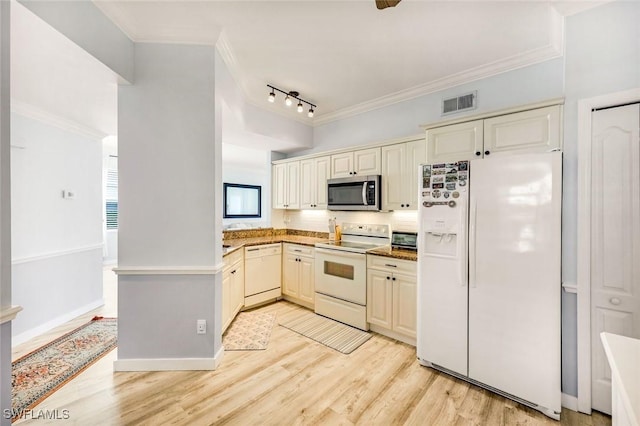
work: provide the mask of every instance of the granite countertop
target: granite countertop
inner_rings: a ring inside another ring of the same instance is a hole
[[[249,246],[264,245],[274,243],[279,243],[283,242],[309,246],[313,247],[318,242],[325,242],[329,240],[327,238],[323,238],[297,235],[274,235],[270,236],[252,237],[228,239],[223,241],[223,245],[227,245],[231,246],[225,249],[224,248],[223,257],[241,248]]]
[[[226,238],[223,240],[223,244],[230,246],[223,249],[223,257],[244,247],[250,246],[263,245],[283,242],[309,246],[313,247],[317,242],[328,242],[328,233],[315,232],[311,231],[288,230],[274,230],[272,227],[267,229],[252,231],[233,231],[225,234]],[[411,261],[417,261],[417,252],[411,250],[390,248],[390,245],[366,252],[370,254]]]
[[[405,260],[413,261],[417,261],[417,251],[404,249],[392,248],[389,246],[378,248],[367,251],[367,254],[376,255]]]

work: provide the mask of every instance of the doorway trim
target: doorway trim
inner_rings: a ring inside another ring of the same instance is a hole
[[[593,109],[616,106],[640,101],[640,88],[636,88],[585,99],[578,100],[578,133],[577,138],[578,154],[577,243],[577,351],[578,411],[590,414],[592,410],[591,401],[591,284],[590,263],[591,243],[591,180],[592,124],[591,115]]]

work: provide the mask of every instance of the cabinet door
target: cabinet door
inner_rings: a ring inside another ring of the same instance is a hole
[[[417,292],[416,277],[402,274],[394,273],[393,288],[393,330],[411,337],[416,337],[417,317]]]
[[[309,159],[300,161],[300,209],[310,209],[314,207],[316,198],[315,192],[318,186],[316,182],[316,163],[315,159]]]
[[[394,145],[383,146],[381,151],[382,155],[382,210],[396,210],[404,208],[406,191],[404,187],[409,182],[405,182],[405,178],[406,174],[404,168],[406,161],[406,144],[403,143]]]
[[[353,152],[348,152],[344,153],[331,155],[331,177],[333,178],[348,177],[352,175],[353,167]]]
[[[392,329],[392,286],[391,273],[369,269],[367,273],[367,321],[372,324],[378,325],[388,329]]]
[[[377,175],[381,174],[381,152],[380,148],[370,148],[372,149],[359,150],[354,152],[354,167],[353,171],[358,175]]]
[[[283,266],[282,289],[283,294],[293,297],[299,297],[299,267],[298,256],[291,254],[286,254],[284,258]]]
[[[481,158],[483,149],[483,119],[469,122],[435,128],[427,130],[426,136],[427,140],[427,162],[431,163],[454,162],[452,161],[470,160],[476,158]]]
[[[488,119],[484,123],[484,155],[495,155],[540,152],[547,152],[552,149],[561,147],[561,130],[560,119],[561,114],[560,105],[509,114]]]
[[[231,304],[233,308],[231,312],[232,316],[240,310],[244,304],[244,270],[243,259],[235,264],[232,270],[236,271],[232,275],[232,290],[233,300]]]
[[[299,193],[300,183],[300,161],[293,161],[295,162],[286,163],[287,169],[287,178],[286,176],[287,186],[286,190],[287,194],[287,198],[286,207],[292,209],[300,209]]]
[[[280,209],[286,208],[287,198],[287,190],[288,192],[287,183],[287,164],[277,164],[272,167],[273,181],[273,208]]]
[[[313,304],[314,302],[315,288],[315,273],[314,269],[315,263],[314,258],[300,257],[299,265],[299,298],[304,301]]]
[[[232,296],[231,285],[231,277],[230,270],[226,270],[228,271],[223,272],[222,285],[222,332],[224,332],[229,325],[231,321],[231,300]]]
[[[405,192],[404,203],[405,204],[404,209],[417,210],[418,206],[418,181],[419,173],[418,171],[419,165],[426,162],[426,140],[420,140],[406,143],[406,157],[405,175],[403,179],[404,183],[403,187]]]
[[[331,168],[330,156],[325,156],[323,157],[315,158],[315,182],[316,188],[315,193],[314,208],[321,209],[326,209],[328,205],[327,186],[327,180],[330,176]]]

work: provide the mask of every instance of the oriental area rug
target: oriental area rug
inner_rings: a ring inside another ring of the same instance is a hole
[[[117,318],[94,317],[91,321],[12,362],[12,411],[15,421],[19,414],[34,407],[62,386],[116,347],[117,341]]]
[[[267,348],[273,326],[275,319],[275,313],[246,312],[240,312],[233,321],[223,336],[223,345],[225,350],[229,351],[252,350],[264,350]]]

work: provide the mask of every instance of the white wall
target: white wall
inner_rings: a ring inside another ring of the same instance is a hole
[[[213,272],[222,258],[220,209],[221,167],[215,92],[215,51],[213,47],[171,44],[136,43],[135,63],[136,81],[134,85],[119,87],[118,97],[119,233],[118,265],[123,269],[142,269],[141,275],[118,275],[118,358],[116,368],[133,359],[140,359],[144,368],[153,369],[152,360],[166,358],[194,358],[212,360],[222,345],[213,330],[218,329],[221,316],[220,273]],[[198,318],[208,322],[208,334],[196,335],[195,329]],[[206,270],[192,274],[163,274],[163,269]]]
[[[313,149],[296,152],[293,156],[370,143],[422,134],[421,126],[443,120],[440,111],[442,99],[476,90],[478,94],[478,105],[476,110],[445,117],[451,119],[556,98],[563,96],[563,59],[559,58],[501,74],[374,110],[341,120],[322,125],[314,128]]]
[[[407,231],[417,232],[417,211],[377,212],[353,212],[339,211],[317,210],[274,210],[274,212],[281,212],[282,218],[282,224],[288,229],[308,230],[322,232],[328,232],[328,220],[331,218],[336,218],[338,224],[349,223],[384,224],[389,224],[392,230]]]
[[[82,313],[102,304],[102,169],[101,140],[80,134],[14,113],[11,117],[12,135],[11,139],[12,223],[13,303],[23,306],[24,310],[13,323],[15,342],[52,327],[65,319],[70,312]],[[62,198],[63,189],[75,193],[74,199]]]
[[[10,21],[11,2],[0,2],[0,311],[12,306],[11,281],[11,235],[10,158]],[[8,321],[0,324],[0,411],[11,407],[11,386],[12,380],[11,369],[11,344],[12,322]],[[0,425],[5,426],[11,425],[11,420],[1,416]]]
[[[578,123],[577,110],[578,100],[591,97],[640,87],[640,2],[615,1],[566,18],[566,44],[564,128],[563,233],[563,260],[562,265],[564,281],[577,282],[577,174],[578,152],[577,127]],[[577,395],[577,303],[575,294],[563,293],[563,391],[572,395]]]
[[[222,178],[224,183],[232,183],[261,186],[261,218],[249,218],[245,219],[237,218],[233,218],[223,219],[223,226],[226,228],[234,224],[241,224],[253,227],[271,227],[271,158],[270,151],[249,148],[222,143]]]

